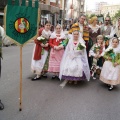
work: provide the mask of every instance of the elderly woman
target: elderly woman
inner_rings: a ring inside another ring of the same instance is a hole
[[[95,44],[97,39],[96,39],[99,34],[100,36],[100,26],[98,25],[97,24],[98,19],[97,16],[95,16],[91,18],[89,28],[89,38],[88,49],[88,53],[89,51],[93,45],[94,44]],[[88,58],[90,68],[92,65],[92,59],[90,58]]]

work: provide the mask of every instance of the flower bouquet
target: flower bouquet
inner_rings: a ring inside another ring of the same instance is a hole
[[[87,47],[83,44],[81,43],[79,43],[77,49],[78,50],[82,50]]]
[[[113,48],[108,48],[107,50],[106,48],[105,54],[111,58],[112,59],[112,63],[116,62],[115,61],[116,54],[114,53]]]
[[[101,47],[99,46],[95,46],[94,49],[94,51],[96,54],[100,52]]]
[[[115,62],[118,62],[120,59],[120,53],[116,53]]]
[[[45,38],[41,36],[36,39],[44,44],[46,44],[48,40]]]
[[[69,39],[68,38],[60,42],[60,45],[63,45],[65,47],[68,43]]]

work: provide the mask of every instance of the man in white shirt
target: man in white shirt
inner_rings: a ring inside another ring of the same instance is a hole
[[[83,29],[84,23],[86,19],[86,16],[85,15],[81,15],[79,18],[79,24],[80,32],[82,35],[83,38]]]
[[[110,23],[111,21],[110,17],[106,17],[105,20],[104,26],[103,24],[101,27],[101,34],[109,39],[112,39],[110,38],[114,37],[115,32],[113,27],[112,27]],[[106,41],[106,45],[107,47],[110,41],[108,42],[109,41]]]

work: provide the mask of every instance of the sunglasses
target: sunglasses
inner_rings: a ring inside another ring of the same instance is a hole
[[[109,20],[104,20],[107,21],[111,21]]]

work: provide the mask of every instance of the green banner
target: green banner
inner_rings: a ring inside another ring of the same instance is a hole
[[[10,39],[14,40],[14,42],[18,45],[23,45],[30,40],[35,38],[37,36],[38,30],[39,17],[38,0],[35,1],[34,3],[34,7],[32,7],[33,3],[32,4],[32,0],[28,0],[27,7],[26,4],[26,0],[21,0],[21,3],[20,1],[19,3],[20,0],[14,0],[14,4],[12,1],[13,0],[8,0],[8,3],[5,9],[5,17],[4,22],[6,33],[6,34]]]

